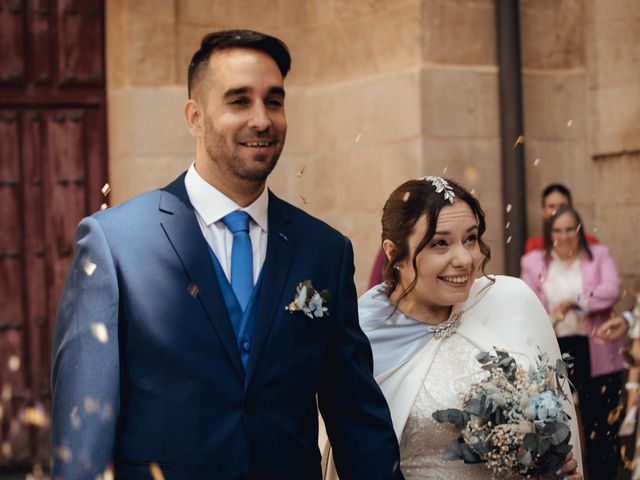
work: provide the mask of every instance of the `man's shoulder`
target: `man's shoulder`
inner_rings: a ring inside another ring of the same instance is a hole
[[[137,217],[148,216],[150,211],[154,210],[158,210],[159,206],[160,197],[163,191],[159,189],[155,189],[138,195],[118,205],[101,210],[91,215],[96,219],[102,223],[104,222],[123,221],[128,218],[135,219]]]

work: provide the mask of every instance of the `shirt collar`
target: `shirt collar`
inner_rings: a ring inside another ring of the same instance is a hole
[[[252,203],[244,208],[240,207],[237,203],[225,195],[202,178],[195,168],[195,164],[193,162],[186,173],[185,180],[185,185],[190,201],[207,226],[219,221],[228,214],[234,211],[239,210],[245,211],[264,232],[267,232],[268,204],[268,191],[265,187],[259,197]]]

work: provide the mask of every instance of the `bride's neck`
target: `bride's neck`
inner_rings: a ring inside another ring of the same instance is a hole
[[[390,298],[394,305],[397,305],[398,309],[404,314],[422,323],[435,324],[439,324],[447,320],[450,316],[452,310],[452,306],[442,306],[428,305],[418,301],[410,294],[400,300],[401,291],[397,289],[391,294]]]

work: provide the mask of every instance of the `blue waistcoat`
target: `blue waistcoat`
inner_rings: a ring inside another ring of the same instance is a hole
[[[230,284],[214,252],[209,245],[209,250],[216,276],[229,316],[235,336],[242,363],[245,369],[248,361],[251,350],[251,343],[256,317],[256,305],[262,279],[262,270],[253,289],[246,311],[243,312]]]

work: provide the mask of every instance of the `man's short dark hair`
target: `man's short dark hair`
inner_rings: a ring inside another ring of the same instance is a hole
[[[283,77],[289,72],[291,64],[291,58],[286,44],[277,38],[269,35],[249,30],[225,30],[211,33],[203,37],[199,50],[194,53],[188,68],[188,94],[190,99],[195,86],[208,66],[211,54],[215,51],[237,48],[253,49],[266,53],[275,61]]]
[[[557,183],[552,183],[545,188],[542,193],[542,202],[543,206],[546,198],[552,193],[557,192],[567,197],[569,205],[572,205],[572,198],[570,190],[565,186],[561,184]]]

